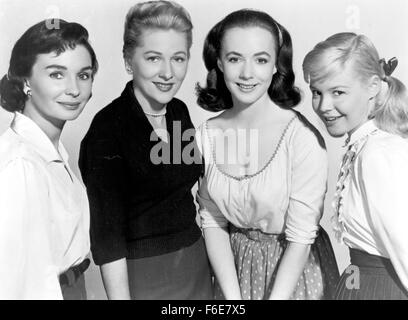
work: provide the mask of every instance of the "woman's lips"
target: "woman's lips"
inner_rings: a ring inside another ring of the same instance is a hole
[[[250,92],[254,90],[257,85],[258,84],[250,84],[236,83],[240,90],[246,92]]]
[[[80,106],[81,102],[65,102],[59,101],[58,103],[69,109],[73,109],[72,110],[76,109]]]
[[[325,123],[329,125],[333,125],[337,120],[343,117],[342,115],[340,116],[322,116],[322,118],[325,122]]]
[[[163,92],[167,92],[171,90],[173,88],[174,84],[175,83],[170,83],[166,84],[168,83],[153,82],[153,83],[159,90]]]

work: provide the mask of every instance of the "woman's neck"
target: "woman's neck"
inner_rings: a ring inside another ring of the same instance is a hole
[[[235,121],[244,125],[246,124],[249,125],[255,124],[261,121],[261,122],[277,111],[277,107],[268,96],[258,99],[255,103],[245,105],[236,101],[233,102],[233,107],[230,111],[230,116],[234,118]]]
[[[357,124],[353,129],[348,132],[347,131],[347,136],[349,140],[353,134],[361,127],[370,120],[367,114],[367,117],[361,120],[360,123]]]
[[[144,112],[152,114],[158,114],[163,112],[167,104],[163,104],[153,100],[154,99],[149,99],[144,95],[143,95],[137,87],[134,87],[134,93],[137,100],[142,108]]]
[[[368,101],[366,108],[363,114],[362,114],[360,122],[351,130],[348,133],[347,131],[347,136],[349,140],[354,132],[355,132],[362,126],[367,122],[370,120],[370,114],[374,107],[375,100],[373,99],[372,99]]]

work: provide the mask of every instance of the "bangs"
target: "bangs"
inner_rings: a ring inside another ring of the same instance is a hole
[[[344,69],[346,61],[342,55],[338,50],[328,50],[324,52],[311,51],[305,58],[303,64],[304,80],[308,83],[315,82],[319,82],[329,78],[343,69]]]

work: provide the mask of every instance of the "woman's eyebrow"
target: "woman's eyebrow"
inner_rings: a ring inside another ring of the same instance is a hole
[[[267,52],[265,51],[261,51],[263,52],[259,52],[253,55],[255,56],[259,56],[266,55],[270,57],[272,56]]]
[[[49,65],[44,68],[47,69],[58,69],[67,70],[67,67],[61,65],[53,64],[51,65]]]
[[[44,68],[47,69],[55,69],[64,70],[68,70],[68,68],[66,66],[53,64],[54,65],[49,65]],[[92,66],[86,66],[82,68],[81,67],[80,72],[90,69],[92,70],[93,69]]]
[[[235,51],[231,51],[229,53],[228,51],[225,55],[225,56],[234,55],[241,56],[243,55]]]
[[[162,55],[162,53],[154,50],[150,50],[143,53],[146,54],[151,54]]]

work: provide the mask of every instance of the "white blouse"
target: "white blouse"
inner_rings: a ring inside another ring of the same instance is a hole
[[[333,219],[338,238],[351,248],[359,249],[372,254],[382,256],[390,259],[403,285],[408,289],[408,150],[408,141],[398,136],[383,131],[377,128],[375,124],[371,119],[352,134],[348,142],[348,152],[344,158],[338,183],[336,196],[334,201],[335,215]]]
[[[308,244],[312,244],[317,235],[318,227],[323,211],[323,204],[327,186],[328,164],[327,156],[324,146],[319,144],[317,135],[300,118],[297,114],[288,124],[282,134],[280,143],[270,150],[271,158],[264,168],[254,175],[241,177],[233,177],[226,174],[218,167],[214,160],[211,134],[206,122],[197,129],[197,143],[204,159],[205,169],[205,174],[200,180],[197,195],[202,228],[219,227],[225,227],[229,222],[240,228],[247,228],[258,229],[266,233],[277,234],[285,233],[287,241]],[[322,145],[323,140],[320,135]]]
[[[45,134],[31,119],[17,112],[10,127],[0,138],[0,299],[63,299],[58,276],[71,267],[82,262],[90,251],[89,234],[89,208],[86,191],[69,167],[67,154],[61,142],[57,151]]]

